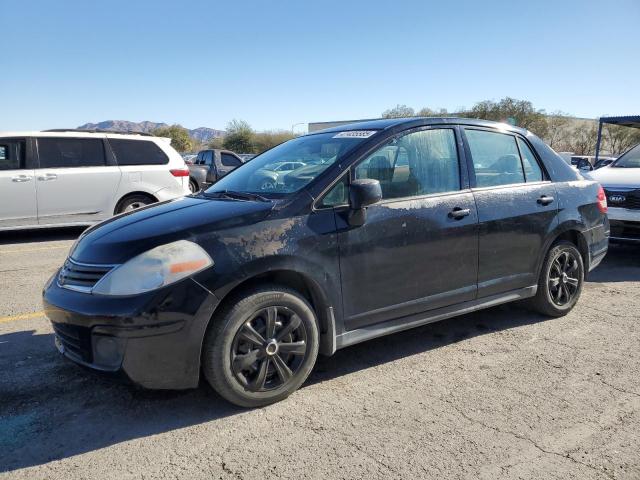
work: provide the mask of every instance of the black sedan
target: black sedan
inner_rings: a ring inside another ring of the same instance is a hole
[[[597,183],[581,177],[537,137],[524,130],[492,122],[450,118],[380,120],[347,125],[295,138],[245,163],[203,192],[115,217],[83,232],[62,268],[44,285],[44,307],[56,333],[56,346],[65,357],[95,370],[119,372],[143,387],[173,389],[197,387],[201,374],[227,400],[250,408],[282,400],[303,384],[319,354],[331,355],[338,349],[376,337],[519,299],[544,315],[563,316],[578,302],[586,273],[597,266],[607,252],[609,228],[604,193]],[[313,165],[287,175],[269,190],[256,189],[256,176],[267,165],[298,158]]]

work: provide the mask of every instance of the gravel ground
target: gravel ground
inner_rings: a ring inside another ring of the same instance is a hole
[[[601,478],[640,479],[640,247],[613,246],[603,264],[589,276],[580,304],[566,317],[552,320],[507,305],[350,347],[329,358],[321,358],[306,385],[286,401],[263,409],[242,410],[225,403],[206,384],[187,392],[153,392],[140,390],[93,374],[61,358],[54,349],[52,331],[40,312],[40,289],[50,274],[61,264],[78,231],[0,235],[0,478],[48,479],[137,478],[243,479],[282,478],[376,478],[591,479]]]

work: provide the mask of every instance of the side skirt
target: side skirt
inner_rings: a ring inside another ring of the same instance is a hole
[[[506,303],[531,297],[535,295],[537,290],[537,285],[532,286],[466,302],[460,304],[437,309],[427,312],[391,320],[381,323],[348,331],[337,336],[335,344],[337,350],[364,341],[413,328],[423,325]]]

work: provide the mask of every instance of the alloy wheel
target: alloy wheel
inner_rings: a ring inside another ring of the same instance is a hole
[[[574,298],[578,291],[580,286],[579,275],[579,263],[571,251],[564,250],[554,259],[549,270],[548,281],[548,287],[550,296],[552,300],[556,305],[561,306],[567,305]]]
[[[148,204],[140,201],[137,202],[133,202],[127,205],[123,211],[124,212],[129,212],[135,210],[144,206]]]
[[[231,369],[236,380],[246,389],[252,392],[260,392],[278,389],[287,383],[300,369],[305,359],[307,352],[307,333],[303,323],[298,315],[291,309],[281,306],[270,306],[253,314],[250,319],[243,323],[234,338],[231,350]]]

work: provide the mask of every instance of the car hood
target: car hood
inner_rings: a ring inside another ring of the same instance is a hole
[[[189,196],[154,205],[122,215],[114,217],[86,231],[79,239],[69,255],[77,262],[92,264],[120,264],[139,254],[157,246],[182,239],[190,240],[199,243],[198,239],[205,235],[210,237],[220,231],[230,228],[259,222],[267,217],[274,207],[274,203],[270,202],[217,199]]]
[[[638,188],[640,188],[640,169],[636,168],[619,168],[607,166],[588,173],[588,177],[600,183],[604,187]]]

